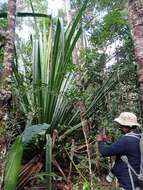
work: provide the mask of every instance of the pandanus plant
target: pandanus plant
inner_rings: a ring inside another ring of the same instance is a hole
[[[47,172],[51,172],[51,148],[52,144],[51,142],[51,138],[49,134],[53,128],[57,128],[61,122],[63,125],[64,118],[66,118],[70,110],[70,107],[66,98],[65,99],[65,94],[68,89],[70,85],[70,82],[73,76],[68,70],[69,65],[72,63],[72,53],[75,45],[78,39],[82,32],[82,29],[80,25],[80,19],[86,7],[88,0],[86,0],[84,4],[78,13],[75,19],[71,25],[65,30],[62,21],[59,19],[56,20],[56,27],[51,18],[50,23],[48,27],[48,33],[45,26],[45,30],[41,33],[37,31],[38,32],[32,39],[32,46],[33,50],[32,61],[32,83],[30,87],[25,88],[25,81],[26,76],[22,76],[19,72],[17,67],[18,63],[17,61],[14,67],[14,78],[17,89],[15,89],[17,96],[20,100],[20,106],[25,114],[32,113],[33,116],[36,112],[36,119],[31,119],[32,122],[36,120],[36,123],[46,123],[50,125],[47,130],[46,139],[47,139],[46,148],[46,156],[47,160],[46,165]],[[20,167],[20,162],[22,155],[22,142],[20,137],[14,144],[9,152],[8,159],[11,157],[13,161],[13,166],[11,164],[12,162],[7,162],[5,173],[4,190],[15,190],[18,174]],[[11,178],[11,173],[14,167],[16,167],[15,173],[12,174],[15,175]],[[48,182],[49,182],[48,187],[49,190],[51,189],[51,180],[49,177]],[[28,128],[31,122],[28,122],[27,126]],[[20,152],[19,157],[17,157],[19,150]],[[24,80],[21,80],[21,75]]]
[[[66,93],[70,86],[73,77],[73,73],[69,69],[72,64],[72,53],[76,43],[82,32],[82,28],[80,24],[80,19],[86,7],[88,1],[86,0],[84,4],[77,15],[75,19],[66,30],[61,19],[57,19],[56,23],[51,18],[47,29],[45,25],[42,32],[35,31],[38,33],[32,38],[32,47],[33,51],[32,58],[32,85],[25,88],[25,84],[26,76],[21,79],[20,75],[16,66],[18,63],[14,66],[15,82],[17,85],[17,96],[20,100],[21,107],[26,115],[31,112],[36,114],[37,123],[46,123],[50,124],[51,128],[57,128],[59,123],[63,123],[64,119],[63,118],[68,115],[68,112],[70,108],[69,103],[66,97]]]
[[[14,68],[14,79],[16,87],[14,92],[19,100],[20,108],[26,116],[28,114],[27,120],[28,120],[25,131],[32,124],[30,123],[39,124],[47,123],[48,125],[45,131],[46,139],[46,166],[45,168],[47,172],[51,173],[52,151],[51,131],[55,129],[59,130],[60,126],[65,125],[69,126],[67,131],[61,136],[60,140],[62,140],[65,136],[70,134],[74,130],[81,126],[79,119],[77,125],[71,126],[72,121],[74,120],[79,113],[79,111],[75,112],[72,112],[73,106],[66,97],[66,92],[70,89],[74,74],[69,70],[70,65],[72,65],[72,53],[76,43],[82,32],[82,28],[80,24],[80,20],[83,13],[87,6],[88,0],[86,0],[84,4],[79,11],[77,15],[73,21],[66,30],[61,20],[57,18],[56,25],[51,18],[47,29],[44,25],[44,30],[40,32],[36,30],[36,35],[31,39],[33,52],[32,57],[32,83],[30,83],[30,86],[26,85],[26,75],[20,74],[17,65],[18,65],[17,58]],[[102,102],[102,98],[110,89],[114,83],[111,76],[95,94],[95,97],[89,108],[86,113],[89,117],[93,113],[93,109],[97,103]],[[17,176],[19,169],[19,162],[16,158],[18,154],[13,154],[16,149],[12,149],[13,159],[18,162],[18,166],[14,177],[10,180],[11,175],[6,175],[11,173],[11,167],[9,167],[10,162],[7,162],[7,169],[5,173],[5,183],[8,183],[3,190],[15,190],[16,186]],[[48,184],[47,190],[51,190],[51,177],[49,176],[47,180]],[[21,147],[21,140],[15,142],[15,147]],[[34,132],[35,131],[39,132],[35,126]],[[67,123],[68,115],[70,115],[69,120]],[[21,154],[19,160],[21,159],[22,153]],[[24,132],[23,135],[28,134]],[[13,167],[16,164],[15,161]]]

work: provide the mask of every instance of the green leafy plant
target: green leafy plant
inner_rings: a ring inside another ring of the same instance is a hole
[[[10,148],[10,149],[7,156],[6,163],[5,173],[4,180],[4,190],[14,190],[16,189],[16,185],[19,173],[21,167],[21,163],[23,152],[23,146],[22,142],[21,137],[17,137],[17,138]]]
[[[18,62],[14,65],[14,71],[16,88],[16,95],[19,99],[20,106],[24,114],[27,115],[32,111],[33,115],[32,122],[37,123],[46,123],[50,124],[50,129],[54,128],[58,128],[59,124],[64,124],[65,120],[70,113],[71,115],[71,107],[74,105],[71,105],[65,95],[67,90],[70,88],[71,81],[73,77],[73,72],[69,71],[69,67],[72,63],[72,53],[75,45],[82,31],[80,24],[80,19],[86,7],[88,0],[86,0],[84,4],[80,10],[70,26],[65,30],[61,19],[57,19],[56,23],[51,19],[47,32],[45,24],[42,33],[38,32],[36,26],[36,32],[40,34],[35,36],[32,39],[33,54],[32,57],[32,82],[30,85],[26,83],[26,75],[19,73]]]
[[[90,187],[88,182],[87,184],[86,180],[84,183],[83,181],[83,185],[82,189],[85,190],[90,190]]]

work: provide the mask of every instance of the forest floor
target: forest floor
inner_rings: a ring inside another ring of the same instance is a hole
[[[55,183],[54,186],[54,190],[91,190],[87,187],[83,187],[83,185],[75,184],[77,185],[71,184],[73,185],[67,184],[69,185],[62,183]],[[104,184],[106,183],[102,184],[100,183],[99,185],[97,182],[96,186],[94,183],[94,188],[92,189],[97,190],[119,190],[119,189],[115,183],[110,184],[108,183]]]

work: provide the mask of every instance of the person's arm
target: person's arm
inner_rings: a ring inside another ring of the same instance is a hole
[[[103,138],[101,137],[97,137],[99,152],[100,152],[102,156],[110,156],[119,155],[123,155],[126,151],[126,145],[124,137],[122,137],[118,140],[110,145],[108,145],[105,143]]]

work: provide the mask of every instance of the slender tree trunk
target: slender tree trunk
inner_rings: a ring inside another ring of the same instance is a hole
[[[90,150],[88,140],[89,135],[89,131],[90,127],[89,122],[86,116],[86,107],[85,103],[84,98],[82,95],[84,91],[84,85],[82,77],[82,72],[81,70],[83,62],[82,64],[80,57],[80,52],[83,47],[84,49],[83,37],[83,35],[78,41],[75,48],[74,47],[73,56],[73,64],[77,65],[76,66],[76,82],[78,93],[81,97],[79,99],[77,103],[77,106],[80,112],[80,117],[82,124],[82,128],[84,136],[86,142],[87,150],[87,154],[89,167],[90,181],[91,182],[90,186],[91,190],[93,190],[93,179],[92,181],[93,176],[91,166]],[[67,20],[68,26],[72,20],[73,17],[70,4],[70,0],[65,0],[66,10],[67,18]]]
[[[11,87],[10,82],[11,84],[12,68],[13,59],[14,45],[15,28],[16,8],[16,0],[8,0],[8,28],[5,37],[5,45],[4,60],[2,74],[1,78],[0,94],[0,189],[1,189],[3,181],[4,171],[4,162],[6,151],[7,138],[6,129],[9,116],[9,107],[11,99]]]
[[[72,16],[71,7],[70,0],[64,0],[65,8],[66,15],[67,19],[67,25],[69,25],[70,24],[72,20]]]
[[[128,3],[128,12],[130,25],[132,32],[133,39],[134,45],[135,54],[137,63],[137,74],[139,86],[139,96],[141,105],[141,109],[142,115],[143,117],[143,0],[129,0]]]
[[[80,117],[82,124],[82,128],[86,144],[87,150],[87,155],[89,168],[90,182],[90,189],[93,190],[93,175],[91,165],[91,160],[89,144],[88,139],[89,135],[90,125],[88,120],[86,116],[86,107],[84,99],[82,96],[82,95],[84,91],[84,85],[83,83],[81,70],[82,64],[80,60],[80,51],[83,46],[82,40],[80,38],[74,50],[73,55],[73,62],[76,66],[77,67],[76,76],[76,83],[78,91],[78,92],[81,96],[78,101],[77,103],[79,111],[80,111]]]

